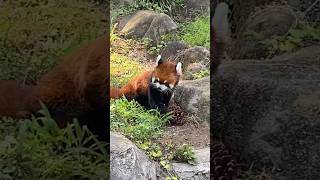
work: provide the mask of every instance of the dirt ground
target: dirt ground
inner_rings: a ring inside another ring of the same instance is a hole
[[[191,145],[196,149],[201,149],[209,146],[210,144],[210,129],[207,123],[197,123],[193,121],[187,121],[186,123],[180,126],[178,125],[168,126],[165,128],[165,132],[161,140],[162,143],[166,143],[170,142],[174,145],[178,146],[183,144],[187,144]]]

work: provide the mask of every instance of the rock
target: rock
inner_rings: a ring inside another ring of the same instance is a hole
[[[160,53],[163,59],[175,59],[179,52],[180,52],[188,48],[188,47],[184,42],[178,41],[170,41],[165,47],[165,48],[160,51]]]
[[[195,79],[194,76],[194,74],[206,69],[206,67],[205,67],[200,63],[191,63],[191,65],[190,63],[186,69],[185,73],[183,74],[183,78],[187,80],[190,80]]]
[[[225,143],[231,150],[237,159],[241,159],[241,163],[246,164],[247,168],[254,163],[253,169],[269,169],[274,168],[279,169],[280,173],[290,179],[319,179],[318,169],[320,168],[320,117],[320,46],[314,46],[302,49],[295,53],[290,55],[283,55],[267,61],[259,61],[251,60],[235,61],[223,64],[216,75],[212,75],[211,84],[211,104],[212,108],[211,115],[212,123],[211,128],[214,128],[213,135],[216,138],[223,139]]]
[[[189,65],[193,63],[199,63],[204,67],[210,68],[210,53],[208,49],[204,47],[198,46],[190,48],[189,48],[180,52],[175,59],[176,62],[181,62],[183,66],[183,74],[189,73],[188,70],[193,67],[190,67],[189,69]],[[199,71],[204,69],[205,68],[200,68]]]
[[[210,148],[207,148],[203,149],[195,150],[195,156],[197,160],[197,164],[196,165],[192,165],[183,163],[172,163],[172,167],[179,177],[180,180],[209,180],[210,178]]]
[[[252,14],[250,16],[241,28],[242,29],[237,35],[237,39],[234,44],[230,51],[233,59],[262,59],[268,57],[270,53],[268,47],[263,42],[273,36],[278,36],[285,35],[295,23],[296,21],[295,15],[292,12],[288,6],[273,6],[269,5],[265,7],[256,11]]]
[[[110,138],[110,153],[111,151],[110,158],[110,174],[111,180],[156,180],[156,164],[150,160],[149,160],[147,156],[130,141],[122,135],[115,133],[111,133]]]
[[[209,76],[204,78],[195,80],[187,80],[181,81],[177,87],[176,86],[175,94],[173,98],[173,101],[179,105],[185,112],[191,113],[196,115],[200,120],[209,122],[210,120],[210,80]]]
[[[147,10],[142,10],[137,12],[133,15],[123,18],[123,21],[119,23],[119,27],[121,30],[120,32],[126,36],[124,37],[131,38],[146,38],[151,39],[153,43],[158,44],[160,43],[160,39],[162,35],[175,31],[177,29],[177,25],[168,15],[161,13],[157,13],[153,11]]]
[[[177,61],[182,62],[184,66],[186,66],[191,63],[201,63],[207,66],[209,66],[210,62],[210,53],[208,49],[204,47],[199,46],[195,46],[182,51],[177,55],[176,60]]]

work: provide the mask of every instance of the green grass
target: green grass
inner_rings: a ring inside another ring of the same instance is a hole
[[[148,111],[141,106],[135,101],[129,101],[124,98],[121,99],[111,100],[110,105],[110,111],[111,115],[110,117],[111,131],[117,131],[123,133],[127,137],[135,142],[146,142],[151,140],[151,139],[159,137],[163,131],[164,126],[171,117],[171,115],[161,116],[157,110],[150,110]]]
[[[309,25],[304,24],[300,23],[297,27],[289,30],[288,33],[282,36],[273,36],[269,39],[265,40],[262,40],[262,42],[268,49],[271,57],[272,56],[280,53],[291,52],[299,48],[311,45],[312,44],[319,44],[320,38],[320,29],[318,29]],[[254,36],[258,39],[263,39],[258,34]]]
[[[111,61],[110,68],[110,85],[113,86],[120,87],[125,84],[136,76],[140,74],[144,69],[144,67],[137,62],[131,59],[124,55],[113,52],[112,52],[110,57]]]
[[[104,32],[107,26],[105,22],[106,18],[102,11],[95,6],[93,1],[83,0],[72,0],[68,1],[60,0],[51,0],[39,1],[33,0],[29,1],[21,0],[11,1],[4,1],[3,6],[0,10],[0,79],[11,79],[26,80],[34,82],[43,74],[53,67],[59,61],[61,56],[66,54],[93,39]]]
[[[198,17],[192,22],[190,22],[183,24],[183,26],[181,30],[181,34],[179,35],[179,39],[186,42],[188,44],[192,46],[203,46],[209,48],[210,46],[210,18],[208,15],[206,16],[203,15]]]
[[[4,118],[0,119],[1,129],[8,129],[0,132],[0,179],[6,180],[17,179],[30,179],[31,180],[36,179],[43,180],[48,179],[52,180],[87,179],[105,179],[109,177],[109,156],[103,144],[97,141],[86,127],[81,128],[77,121],[63,129],[59,128],[45,108],[40,112],[45,116],[38,118],[33,118],[29,120],[18,121],[10,118]],[[88,144],[89,140],[91,144]]]

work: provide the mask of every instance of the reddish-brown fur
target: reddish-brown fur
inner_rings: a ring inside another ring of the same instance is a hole
[[[176,68],[176,64],[170,61],[167,61],[162,64],[158,66],[153,70],[146,71],[142,73],[141,74],[130,81],[126,85],[119,89],[117,88],[111,87],[110,92],[110,98],[118,98],[123,96],[124,95],[127,97],[134,97],[138,95],[147,95],[148,92],[149,82],[153,72],[155,77],[160,79],[160,83],[166,81],[166,84],[172,84],[176,85],[178,83],[180,76],[177,75]]]
[[[109,78],[108,74],[109,66],[108,57],[109,49],[107,36],[99,38],[87,45],[75,51],[64,58],[62,62],[41,78],[36,86],[32,87],[23,86],[14,82],[0,83],[0,93],[3,97],[0,101],[1,105],[0,116],[9,116],[18,117],[28,115],[35,113],[40,109],[40,101],[46,105],[52,116],[57,122],[60,127],[64,127],[70,121],[76,117],[81,123],[87,125],[94,133],[99,135],[102,140],[107,140],[107,116],[106,116],[108,96],[108,86]]]
[[[95,103],[90,93],[96,94],[98,93],[102,96],[107,86],[108,78],[107,71],[109,68],[109,64],[107,60],[108,49],[107,44],[108,40],[103,36],[86,46],[77,50],[64,58],[65,59],[51,71],[40,79],[35,92],[36,97],[45,103],[54,103],[60,104],[54,100],[59,99],[62,101],[67,98],[71,101],[73,101],[77,103],[87,101]]]
[[[0,83],[0,115],[2,116],[6,116],[16,118],[26,118],[31,114],[32,110],[30,105],[35,103],[35,99],[32,95],[33,86],[26,85],[22,83],[20,83],[16,81],[11,81],[1,80]]]

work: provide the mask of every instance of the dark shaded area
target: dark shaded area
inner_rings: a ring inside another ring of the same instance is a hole
[[[263,62],[254,60],[242,60],[224,63],[216,74],[211,77],[211,119],[214,138],[222,140],[230,148],[232,153],[242,165],[244,169],[248,169],[251,164],[254,169],[261,171],[264,168],[268,170],[275,169],[279,170],[273,173],[278,177],[284,176],[287,179],[315,179],[319,178],[318,170],[320,166],[319,160],[320,136],[319,132],[320,122],[320,46],[313,46],[299,50],[295,53],[289,54],[285,54]]]

